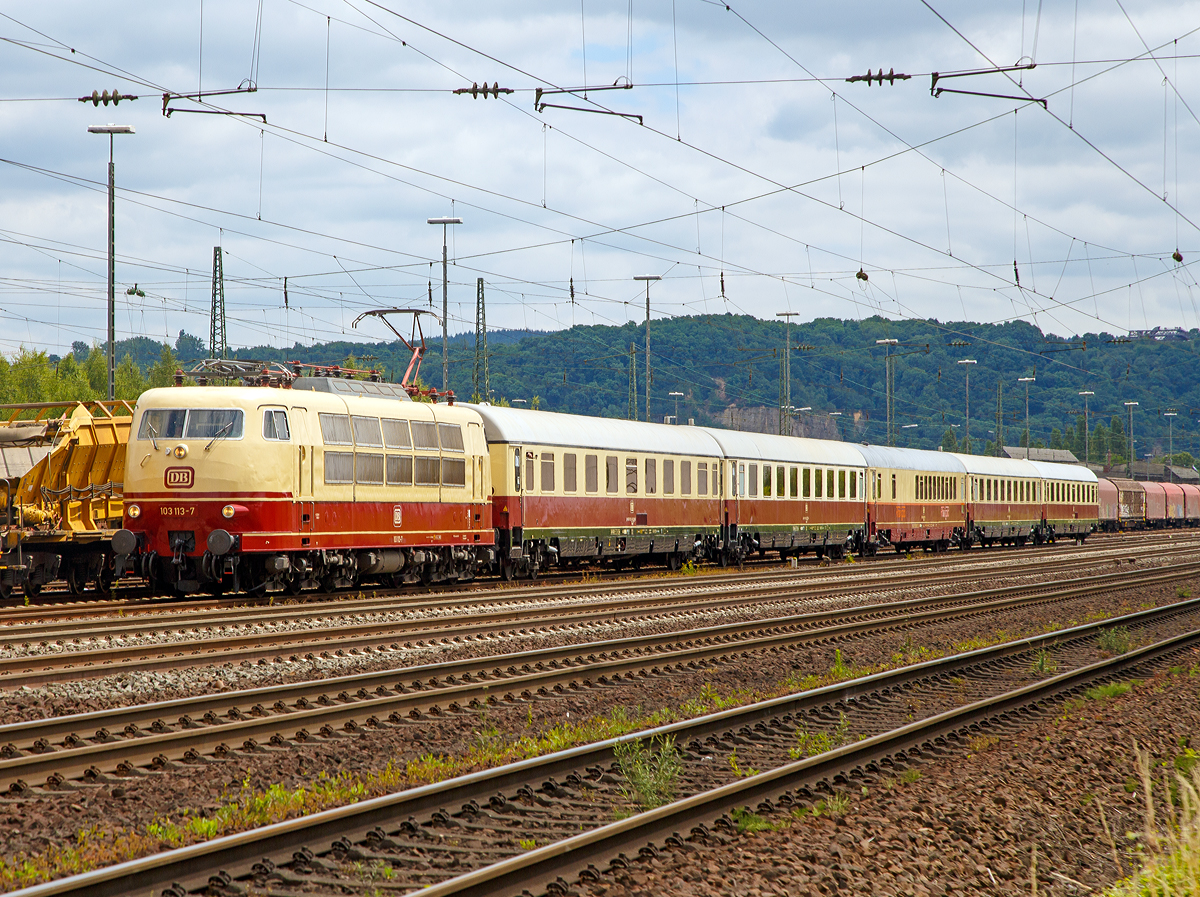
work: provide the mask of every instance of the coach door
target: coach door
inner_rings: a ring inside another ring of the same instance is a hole
[[[299,506],[299,529],[301,533],[312,532],[314,527],[315,508],[314,503],[314,480],[315,448],[312,444],[307,409],[300,407],[293,407],[290,417],[295,443],[294,453],[296,458],[294,487],[293,492]]]

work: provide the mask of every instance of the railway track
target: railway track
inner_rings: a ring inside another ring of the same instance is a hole
[[[615,572],[598,569],[541,576],[536,584],[513,584],[494,579],[393,590],[367,587],[354,591],[327,593],[313,591],[294,596],[257,596],[245,593],[228,597],[155,598],[141,591],[136,580],[126,580],[117,591],[130,597],[81,598],[64,591],[44,590],[27,604],[0,605],[0,626],[117,613],[129,615],[154,614],[172,610],[183,613],[223,609],[271,607],[283,600],[291,606],[360,600],[361,595],[381,596],[416,603],[431,596],[531,593],[583,585],[596,589],[598,577],[605,586],[617,589],[628,588],[631,583],[660,581],[670,575],[656,569],[640,575],[627,571]],[[1148,533],[1094,534],[1086,545],[1076,545],[1068,541],[1052,546],[1007,548],[994,552],[982,550],[945,555],[923,553],[901,556],[889,553],[855,560],[856,564],[883,569],[921,565],[949,567],[973,564],[1006,563],[1032,556],[1084,556],[1109,553],[1122,554],[1167,545],[1200,547],[1200,532],[1187,530]],[[780,573],[794,573],[797,568],[783,567],[778,560],[751,559],[743,572],[716,572],[718,568],[704,568],[702,579],[730,581]],[[806,556],[798,559],[798,569],[808,573],[824,571],[824,562]]]
[[[140,768],[164,769],[177,762],[200,762],[203,757],[284,748],[294,743],[342,737],[366,727],[401,724],[428,717],[482,709],[492,703],[524,701],[687,669],[699,669],[758,652],[789,650],[804,644],[831,644],[880,632],[1077,598],[1113,587],[1128,588],[1161,584],[1200,574],[1200,561],[1163,570],[1097,575],[1074,580],[1000,588],[721,625],[703,628],[439,663],[194,697],[0,726],[0,786],[22,794],[38,784],[55,791],[71,779],[100,780],[106,773],[137,774]],[[1200,607],[1200,603],[1182,603],[1167,608]]]
[[[914,588],[939,587],[995,576],[1036,575],[1047,568],[1060,575],[1081,568],[1130,558],[1127,551],[1067,559],[1043,555],[1026,557],[1027,564],[1016,570],[1008,558],[965,569],[920,569],[886,577],[867,571],[813,579],[788,570],[752,581],[743,576],[663,579],[634,583],[635,595],[623,598],[612,597],[629,591],[628,586],[603,585],[586,589],[525,590],[484,604],[474,595],[398,605],[393,598],[364,599],[351,605],[221,609],[199,616],[195,611],[130,620],[120,617],[74,622],[53,621],[0,631],[0,683],[3,689],[133,671],[171,670],[216,663],[265,663],[284,658],[295,661],[341,654],[388,653],[418,647],[542,631],[561,634],[567,626],[588,638],[588,627],[618,623],[677,622],[685,615],[734,610],[762,614],[777,605],[826,602],[858,596],[865,591],[898,593]],[[1195,547],[1182,545],[1155,548],[1148,556],[1167,562],[1196,556]],[[1114,573],[1114,583],[1126,574]],[[127,643],[108,646],[114,639]]]
[[[627,855],[731,835],[730,812],[745,805],[761,812],[798,805],[876,782],[920,760],[957,749],[978,733],[1011,731],[1088,686],[1191,658],[1200,642],[1199,599],[1054,633],[1053,652],[1064,673],[1042,680],[1035,661],[1051,641],[1041,636],[940,659],[569,750],[221,838],[16,892],[23,897],[157,893],[180,896],[208,887],[227,894],[253,885],[274,895],[371,892],[376,883],[364,880],[362,869],[387,865],[387,892],[419,891],[430,896],[563,892],[576,877],[597,877],[603,865],[628,863]],[[678,748],[680,801],[613,822],[614,812],[630,805],[617,756],[622,744],[636,742],[662,746],[669,738]],[[1095,664],[1095,642],[1102,628],[1121,625],[1150,645]],[[810,733],[841,732],[851,743],[808,758],[796,749]],[[753,765],[755,775],[737,775]]]

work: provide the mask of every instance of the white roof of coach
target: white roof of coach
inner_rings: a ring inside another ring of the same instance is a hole
[[[871,467],[944,473],[964,473],[964,467],[955,454],[934,451],[873,445],[864,445],[859,448],[868,463]]]
[[[968,473],[975,475],[1002,477],[1020,477],[1025,478],[1042,476],[1034,466],[1034,462],[1030,462],[1023,459],[999,458],[992,456],[953,453],[954,457],[958,458],[964,466]]]
[[[1027,462],[1038,471],[1038,475],[1046,479],[1055,479],[1073,482],[1094,483],[1098,482],[1098,478],[1094,472],[1081,465],[1073,465],[1036,461]]]
[[[716,457],[721,455],[720,448],[703,428],[677,426],[476,404],[464,405],[483,417],[485,437],[488,442],[560,446],[602,450],[647,452],[654,453]]]
[[[729,458],[756,459],[790,463],[832,465],[862,468],[867,463],[856,445],[842,442],[711,428],[699,428],[711,436]]]

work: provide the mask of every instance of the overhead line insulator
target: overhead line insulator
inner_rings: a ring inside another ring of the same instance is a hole
[[[486,82],[481,86],[474,82],[470,88],[459,88],[452,91],[456,95],[470,94],[473,99],[477,99],[481,94],[485,100],[490,92],[493,98],[498,98],[500,94],[511,94],[515,92],[512,88],[500,88],[498,82],[494,82],[490,89]]]
[[[873,73],[869,68],[866,75],[856,75],[845,79],[846,82],[860,82],[865,81],[869,87],[873,81],[881,85],[885,79],[889,84],[894,86],[895,80],[908,80],[912,78],[911,74],[895,73],[893,68],[885,75],[881,68],[877,73]]]
[[[116,90],[112,91],[111,95],[107,90],[100,92],[94,90],[91,95],[79,97],[78,101],[82,103],[91,102],[97,107],[101,104],[108,106],[110,102],[115,106],[122,100],[132,101],[138,99],[138,96],[121,94]]]

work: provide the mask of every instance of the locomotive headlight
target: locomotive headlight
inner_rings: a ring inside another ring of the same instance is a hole
[[[128,517],[132,519],[136,519],[140,517],[141,511],[140,507],[135,504],[126,505],[125,511]]]
[[[188,447],[184,444],[180,443],[174,448],[172,454],[178,459],[184,459],[188,453]]]
[[[236,509],[234,505],[226,505],[221,509],[222,516],[228,519],[233,518],[236,512]]]

